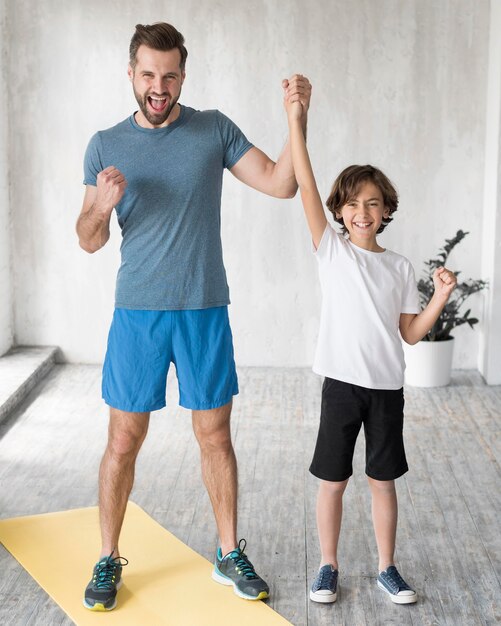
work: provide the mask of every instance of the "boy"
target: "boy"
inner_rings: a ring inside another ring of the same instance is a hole
[[[326,205],[343,229],[342,237],[327,222],[312,170],[301,124],[302,107],[298,99],[284,82],[284,102],[288,117],[293,164],[318,263],[323,296],[319,336],[313,370],[325,378],[322,391],[321,417],[317,443],[310,471],[320,479],[317,503],[317,523],[321,552],[320,569],[310,591],[310,600],[325,603],[335,602],[337,595],[338,567],[337,549],[342,517],[342,497],[352,472],[352,459],[357,436],[363,423],[366,440],[366,470],[372,498],[372,514],[379,558],[378,587],[388,594],[393,603],[404,604],[416,602],[417,594],[401,577],[394,563],[397,516],[397,500],[394,481],[408,470],[403,443],[403,385],[404,361],[399,333],[406,343],[416,344],[430,329],[440,314],[456,284],[455,273],[440,267],[434,273],[435,293],[426,308],[420,312],[418,294],[412,266],[407,259],[379,246],[376,237],[388,224],[398,205],[397,193],[388,178],[379,170],[371,166],[349,166],[337,177]]]

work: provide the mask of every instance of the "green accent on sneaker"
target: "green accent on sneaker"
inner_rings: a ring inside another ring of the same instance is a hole
[[[217,553],[212,577],[215,581],[225,585],[232,585],[236,594],[244,599],[253,600],[260,600],[269,597],[269,588],[265,581],[256,574],[254,567],[244,552],[246,545],[245,539],[241,539],[237,548],[223,557],[220,547]]]
[[[116,607],[116,599],[117,591],[122,584],[121,574],[122,572],[122,567],[128,564],[127,558],[119,557],[113,558],[113,552],[108,556],[103,558],[94,566],[92,578],[85,589],[83,604],[86,608],[95,611],[110,611]]]

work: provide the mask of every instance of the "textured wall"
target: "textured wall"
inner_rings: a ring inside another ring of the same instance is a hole
[[[221,0],[216,2],[172,1],[145,2],[88,0],[81,2],[19,0],[11,5],[11,52],[9,93],[16,107],[10,123],[16,333],[20,343],[57,344],[71,361],[98,362],[102,356],[113,303],[114,280],[118,264],[119,233],[116,228],[107,247],[91,257],[78,248],[73,228],[83,197],[82,158],[88,140],[95,130],[110,126],[130,114],[136,105],[126,76],[127,46],[136,22],[172,21],[186,37],[189,55],[182,102],[200,108],[219,108],[239,124],[251,141],[275,158],[286,140],[286,122],[281,100],[280,79],[297,71],[310,76],[314,89],[309,128],[309,143],[321,193],[325,197],[337,172],[347,164],[370,162],[383,168],[398,186],[402,198],[399,212],[380,242],[411,258],[419,275],[423,261],[460,227],[471,233],[451,263],[465,275],[479,277],[481,233],[489,0],[452,0],[411,2],[404,0],[247,1]],[[291,201],[272,200],[242,185],[226,175],[223,208],[223,241],[232,297],[231,315],[239,364],[306,365],[312,362],[318,319],[320,293],[299,198]],[[454,366],[477,367],[478,333],[460,329]]]
[[[5,0],[0,0],[0,355],[6,352],[11,346],[13,339],[13,320],[10,255],[10,226],[9,203],[9,177],[8,154],[8,109],[7,82],[8,52],[6,42],[7,25],[6,6]]]
[[[487,100],[487,126],[486,131],[484,211],[482,250],[482,271],[490,284],[485,296],[484,323],[480,337],[479,368],[488,384],[501,384],[501,289],[501,216],[499,210],[501,203],[501,3],[492,2],[490,9],[490,42]]]

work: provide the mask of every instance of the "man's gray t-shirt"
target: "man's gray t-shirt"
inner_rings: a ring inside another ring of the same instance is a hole
[[[182,105],[179,117],[167,127],[154,129],[141,128],[132,116],[110,129],[96,133],[92,138],[86,152],[84,164],[84,183],[95,186],[97,174],[111,164],[121,171],[128,183],[124,195],[115,208],[122,232],[121,263],[117,278],[115,304],[117,308],[159,310],[199,309],[228,305],[229,293],[223,262],[220,232],[221,221],[220,212],[223,170],[232,168],[252,146],[237,126],[219,111],[198,111]]]

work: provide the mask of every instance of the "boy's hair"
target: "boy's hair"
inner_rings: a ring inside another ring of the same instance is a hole
[[[391,215],[397,210],[398,204],[398,195],[394,186],[382,171],[370,165],[351,165],[345,169],[339,174],[334,183],[326,203],[327,208],[333,215],[335,220],[343,226],[343,233],[348,232],[341,217],[337,217],[336,212],[340,211],[342,207],[357,195],[363,183],[370,182],[379,188],[382,194],[385,208],[388,209],[389,217],[384,218],[377,233],[381,233],[392,220]]]
[[[184,37],[175,27],[167,23],[162,22],[158,22],[151,25],[136,25],[136,29],[130,43],[129,52],[129,61],[130,65],[134,70],[137,60],[137,53],[139,46],[144,45],[154,50],[167,51],[177,48],[181,54],[180,68],[183,72],[188,54],[186,47],[184,45]]]

